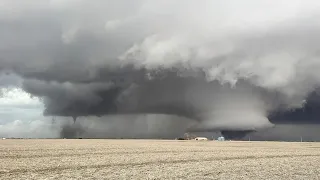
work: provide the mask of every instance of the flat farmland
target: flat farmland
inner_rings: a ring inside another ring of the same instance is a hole
[[[93,139],[33,139],[17,140],[7,139],[0,141],[0,179],[229,179],[320,179],[320,143],[309,143],[305,142],[301,143],[277,142],[245,142],[227,141],[223,142],[211,141],[202,141],[146,140],[115,140]]]

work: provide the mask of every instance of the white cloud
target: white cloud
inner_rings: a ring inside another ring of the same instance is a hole
[[[1,89],[2,96],[0,96],[0,119],[1,131],[2,133],[11,131],[13,126],[17,126],[22,123],[32,121],[39,119],[44,119],[42,114],[43,110],[43,105],[38,98],[32,97],[27,93],[21,89],[17,88],[3,88]],[[10,123],[14,123],[11,126]],[[9,126],[6,125],[9,123]],[[19,119],[19,121],[16,120]]]
[[[32,96],[28,93],[19,88],[12,88],[14,89],[8,88],[3,88],[1,89],[2,93],[2,97],[0,97],[0,108],[10,107],[13,108],[24,107],[28,109],[31,108],[40,108],[42,107],[42,103],[40,102],[39,98],[35,97],[30,97]]]
[[[55,138],[59,137],[59,133],[60,127],[58,126],[52,126],[51,122],[50,121],[40,120],[27,121],[21,120],[17,120],[1,125],[0,126],[0,137],[5,137],[26,138],[40,138],[38,137],[45,138]]]

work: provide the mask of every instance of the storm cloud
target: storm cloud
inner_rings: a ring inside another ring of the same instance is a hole
[[[320,4],[316,1],[279,1],[275,2],[247,0],[243,2],[233,1],[154,1],[139,0],[130,2],[122,0],[98,0],[94,1],[76,0],[33,0],[26,2],[15,0],[0,0],[0,87],[16,86],[36,97],[43,103],[45,116],[81,117],[125,115],[163,114],[182,118],[181,123],[171,125],[176,128],[185,122],[182,129],[187,131],[240,130],[253,130],[270,127],[278,123],[319,123],[315,117],[310,118],[310,110],[319,106],[318,87],[320,83],[319,71],[320,67],[320,28],[319,15]],[[130,118],[124,118],[124,122],[130,124]],[[308,108],[308,113],[301,110]]]

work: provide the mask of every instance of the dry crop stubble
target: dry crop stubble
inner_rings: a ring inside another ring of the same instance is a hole
[[[192,179],[246,179],[250,178],[257,179],[320,179],[320,143],[299,143],[277,142],[220,142],[210,141],[200,142],[196,141],[130,140],[76,139],[72,140],[66,139],[39,139],[17,140],[6,139],[0,141],[0,175],[1,179],[94,179]]]

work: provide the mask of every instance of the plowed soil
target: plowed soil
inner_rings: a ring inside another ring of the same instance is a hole
[[[5,140],[0,140],[0,179],[198,179],[273,179],[320,179],[320,143],[312,143],[266,142],[245,142],[227,141],[223,142],[211,141],[191,141],[137,140],[108,140],[78,139],[74,140],[68,139],[29,139],[19,140],[7,139]]]

